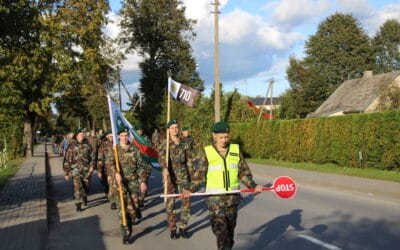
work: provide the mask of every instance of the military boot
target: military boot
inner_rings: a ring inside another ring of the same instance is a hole
[[[130,239],[129,235],[124,235],[122,239],[123,244],[130,244]]]
[[[176,230],[172,230],[171,229],[170,234],[171,239],[178,239],[179,237],[179,235]]]
[[[189,237],[188,233],[187,232],[186,228],[181,228],[179,229],[180,235],[181,237],[185,239],[188,239]]]
[[[83,205],[86,206],[87,206],[87,197],[86,195],[83,199]]]
[[[113,210],[117,209],[116,204],[115,202],[112,202],[110,206],[111,209]]]
[[[82,203],[77,203],[76,206],[76,211],[78,212],[82,211],[81,204]]]

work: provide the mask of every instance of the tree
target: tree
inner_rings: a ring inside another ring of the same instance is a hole
[[[104,55],[102,50],[104,43],[102,39],[101,29],[106,20],[105,15],[108,10],[108,2],[99,0],[41,1],[2,1],[0,7],[0,81],[2,85],[0,92],[0,113],[9,116],[22,117],[24,125],[23,142],[25,148],[33,150],[32,146],[35,124],[39,115],[46,118],[51,111],[50,104],[58,95],[60,99],[64,96],[70,97],[77,93],[77,97],[87,97],[97,93],[101,96],[103,90],[110,86],[110,74],[112,70],[110,59]],[[88,101],[84,108],[88,108],[93,102]],[[78,103],[70,103],[75,106]]]
[[[40,20],[41,6],[35,1],[2,1],[0,6],[2,21],[0,40],[0,82],[2,82],[2,87],[0,90],[0,112],[11,117],[22,117],[24,125],[23,130],[23,143],[25,150],[29,150],[32,154],[33,147],[32,146],[36,116],[48,112],[52,94],[49,90],[53,89],[53,83],[50,78],[50,72],[53,68],[52,57],[47,47],[43,45],[41,38],[42,24]]]
[[[288,79],[294,92],[291,94],[297,97],[296,102],[290,102],[294,104],[302,103],[305,107],[298,109],[308,113],[316,109],[322,102],[328,98],[331,94],[344,80],[356,78],[362,76],[362,72],[373,68],[373,57],[369,39],[367,35],[355,18],[349,14],[335,13],[319,24],[317,32],[309,38],[305,45],[305,57],[303,62],[292,61],[287,70],[288,75]],[[297,116],[304,117],[306,114],[298,112]]]
[[[166,106],[162,104],[166,100],[167,72],[170,70],[174,79],[192,87],[201,87],[203,83],[200,79],[196,71],[196,64],[192,55],[190,41],[195,35],[192,28],[194,21],[186,18],[184,14],[185,9],[181,2],[177,0],[124,0],[121,12],[121,27],[120,42],[126,46],[128,52],[134,51],[144,58],[139,66],[141,70],[142,76],[140,80],[140,91],[144,97],[144,101],[141,114],[141,121],[149,127],[155,126],[155,120],[164,120],[157,117],[163,113],[162,109]],[[185,108],[178,106],[177,109]]]
[[[375,36],[372,40],[372,45],[374,52],[374,56],[376,63],[375,71],[378,73],[384,73],[400,69],[400,24],[397,20],[393,19],[389,19],[381,26],[379,30]]]

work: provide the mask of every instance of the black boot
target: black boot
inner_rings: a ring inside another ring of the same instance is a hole
[[[78,212],[82,211],[81,204],[82,203],[77,203],[76,206],[76,211]]]
[[[180,231],[180,236],[185,239],[188,239],[189,237],[189,236],[185,228],[181,228],[179,229]]]
[[[178,235],[176,230],[172,230],[171,229],[170,234],[171,239],[175,239],[179,238],[179,233]]]
[[[142,218],[142,214],[140,209],[138,209],[140,208],[136,209],[136,218],[141,219]]]
[[[83,200],[83,205],[86,206],[87,206],[87,197],[84,197]]]
[[[115,202],[112,202],[110,208],[113,210],[117,209],[116,204]]]
[[[122,239],[123,244],[130,244],[130,239],[129,235],[124,235]]]

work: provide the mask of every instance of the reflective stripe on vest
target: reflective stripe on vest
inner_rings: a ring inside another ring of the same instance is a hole
[[[239,145],[237,144],[230,144],[229,147],[228,152],[225,159],[218,153],[214,147],[210,145],[205,147],[205,151],[208,162],[209,168],[208,166],[206,187],[207,192],[221,192],[235,190],[240,190],[239,177],[239,171],[238,167],[240,162]]]

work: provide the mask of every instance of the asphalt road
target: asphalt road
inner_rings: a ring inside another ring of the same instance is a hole
[[[239,212],[238,224],[236,228],[234,249],[295,249],[299,250],[340,249],[361,249],[366,250],[397,249],[400,244],[400,184],[336,175],[323,174],[277,167],[256,165],[251,165],[256,181],[260,184],[271,184],[276,176],[287,175],[293,178],[297,184],[297,193],[293,199],[280,199],[270,190],[256,196],[244,195]],[[192,197],[192,215],[189,228],[191,238],[173,240],[169,238],[163,201],[159,196],[162,192],[160,175],[158,171],[153,170],[149,185],[150,189],[142,220],[133,228],[132,245],[122,245],[116,211],[109,208],[110,204],[106,202],[99,179],[95,173],[92,177],[92,187],[88,205],[83,212],[76,212],[72,196],[72,181],[66,182],[63,177],[61,157],[50,157],[51,181],[49,188],[49,232],[48,245],[50,250],[60,249],[100,249],[138,249],[142,250],[167,249],[216,249],[215,237],[212,233],[208,220],[208,211],[201,197]]]

